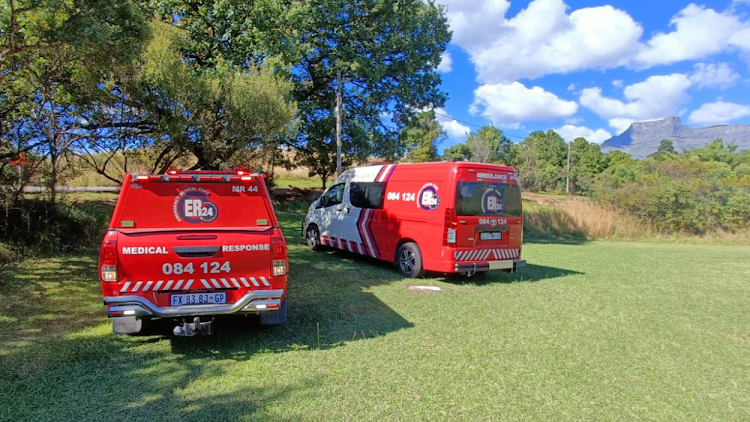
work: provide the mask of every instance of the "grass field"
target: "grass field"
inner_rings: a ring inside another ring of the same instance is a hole
[[[750,421],[750,247],[741,246],[590,242],[527,242],[523,252],[530,265],[517,274],[494,273],[482,278],[402,279],[390,265],[341,253],[308,253],[298,234],[301,212],[280,211],[291,254],[289,323],[280,327],[260,327],[253,319],[221,319],[211,338],[171,338],[169,325],[156,326],[156,334],[136,337],[114,336],[101,306],[95,253],[26,261],[6,273],[0,283],[0,420],[372,420],[641,420]],[[438,285],[442,293],[413,292],[406,287],[417,284]]]

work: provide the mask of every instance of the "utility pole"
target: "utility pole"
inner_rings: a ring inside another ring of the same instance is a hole
[[[339,70],[337,74],[336,108],[336,132],[337,154],[337,175],[341,176],[342,170],[342,150],[341,127],[341,111],[342,105],[341,82],[341,71]]]
[[[568,144],[567,168],[566,185],[566,195],[570,195],[570,180],[571,158],[571,146],[572,142],[569,141]]]

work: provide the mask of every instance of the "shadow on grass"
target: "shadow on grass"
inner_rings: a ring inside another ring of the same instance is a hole
[[[530,282],[535,282],[563,277],[571,275],[580,275],[585,273],[564,269],[533,264],[529,264],[513,273],[501,271],[491,271],[470,277],[457,274],[448,275],[444,280],[448,282],[459,283],[469,283],[477,285],[482,285],[494,283],[507,283]]]

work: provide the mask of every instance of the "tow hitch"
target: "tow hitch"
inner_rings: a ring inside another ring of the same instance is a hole
[[[205,322],[201,322],[199,317],[195,317],[192,323],[189,323],[185,321],[180,325],[174,327],[173,332],[175,336],[182,336],[189,337],[197,335],[210,335],[213,333],[214,321],[212,318],[210,321]]]

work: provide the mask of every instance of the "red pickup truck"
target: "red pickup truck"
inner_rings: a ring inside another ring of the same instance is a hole
[[[273,209],[263,176],[242,171],[228,172],[170,172],[160,175],[126,175],[100,253],[100,281],[108,316],[113,319],[114,333],[131,334],[140,332],[144,322],[154,318],[170,318],[175,320],[174,334],[184,336],[213,333],[213,316],[225,314],[259,314],[261,324],[268,325],[280,324],[286,321],[286,300],[288,261],[286,243]]]

